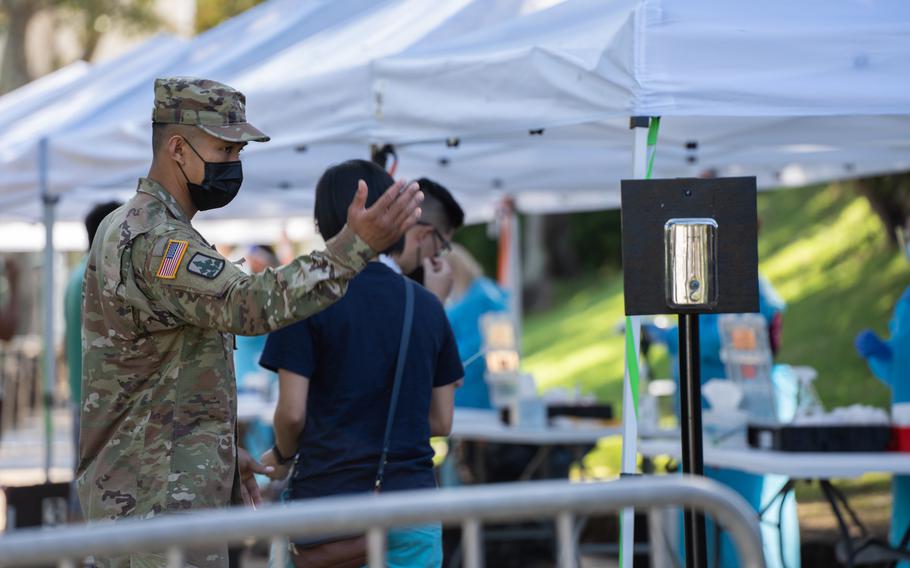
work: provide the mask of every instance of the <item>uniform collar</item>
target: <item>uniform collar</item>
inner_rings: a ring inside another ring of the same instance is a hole
[[[162,202],[173,216],[177,219],[190,224],[190,219],[181,208],[175,198],[159,183],[149,178],[140,178],[138,184],[137,192],[147,194]]]

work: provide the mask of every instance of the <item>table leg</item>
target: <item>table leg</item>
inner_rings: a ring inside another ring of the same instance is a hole
[[[789,479],[764,507],[759,512],[759,517],[763,518],[768,511],[774,504],[776,501],[785,499],[786,494],[793,490],[795,483],[794,479]]]
[[[486,444],[482,442],[477,442],[474,446],[476,469],[475,474],[477,478],[477,482],[480,484],[484,484],[487,482],[485,452]]]
[[[829,482],[826,481],[835,497],[839,499],[844,509],[846,510],[852,521],[860,530],[863,537],[868,536],[868,531],[864,524],[863,524],[854,510],[850,506],[848,501],[843,493]]]
[[[832,490],[830,482],[826,480],[819,480],[820,485],[836,518],[837,522],[847,550],[847,567],[854,567],[854,553],[853,546],[848,526],[844,519]]]
[[[550,453],[550,446],[540,446],[539,448],[523,471],[518,481],[527,481],[531,479],[536,472],[545,461]]]
[[[578,465],[581,479],[583,480],[587,478],[587,471],[584,464],[584,456],[587,452],[581,447],[577,446],[572,446],[573,459],[573,465]]]
[[[840,531],[843,537],[847,553],[847,566],[854,566],[859,555],[868,550],[877,551],[884,551],[891,559],[896,555],[903,559],[910,560],[910,552],[907,548],[910,543],[910,526],[905,532],[900,543],[897,547],[891,546],[885,541],[869,537],[867,529],[849,503],[845,495],[827,480],[818,480],[837,520]],[[859,547],[855,549],[848,525],[841,508],[845,510],[850,519],[859,530],[863,538]],[[892,560],[891,565],[896,565],[899,560]]]

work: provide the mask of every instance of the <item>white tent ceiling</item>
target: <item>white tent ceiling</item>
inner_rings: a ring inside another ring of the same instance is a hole
[[[351,120],[355,112],[351,105],[321,105],[319,89],[282,100],[258,100],[251,95],[250,82],[263,86],[262,72],[277,73],[273,80],[296,84],[308,76],[319,76],[333,95],[342,92],[344,85],[331,79],[341,73],[364,70],[372,59],[396,53],[422,42],[437,42],[518,17],[552,3],[542,0],[448,0],[432,4],[421,0],[314,0],[307,2],[272,0],[230,20],[170,54],[134,61],[138,69],[126,77],[96,76],[93,92],[102,94],[98,99],[80,90],[63,110],[66,119],[50,124],[30,118],[19,125],[15,137],[0,136],[0,218],[39,220],[41,205],[37,198],[39,138],[49,136],[49,191],[65,196],[58,211],[60,219],[79,219],[90,203],[131,192],[137,179],[148,168],[153,79],[165,75],[196,75],[222,80],[247,91],[249,117],[273,136],[273,141],[265,146],[253,145],[245,155],[246,187],[256,187],[255,195],[243,194],[246,205],[212,215],[245,217],[310,213],[310,188],[326,165],[347,158],[368,155],[368,144],[360,139],[361,125]],[[256,158],[264,149],[274,159],[261,161]],[[117,85],[116,96],[107,94],[109,84]],[[77,108],[81,117],[68,118]],[[309,140],[320,140],[321,144],[307,145]],[[351,90],[349,102],[359,97]],[[56,113],[51,106],[44,113]],[[276,174],[274,163],[281,160]]]
[[[910,169],[910,6],[900,0],[824,2],[715,2],[688,0],[445,1],[429,3],[407,0],[292,3],[274,0],[194,40],[173,59],[137,78],[115,110],[99,104],[84,109],[90,116],[54,129],[50,143],[50,190],[64,196],[61,217],[77,218],[86,204],[117,190],[127,195],[147,165],[152,78],[162,73],[207,75],[230,83],[247,92],[249,117],[274,138],[266,145],[251,145],[244,157],[246,183],[236,204],[209,216],[250,217],[310,213],[313,184],[327,165],[351,157],[366,157],[370,142],[393,142],[398,148],[403,176],[437,178],[456,192],[474,218],[488,216],[496,195],[510,193],[529,212],[617,207],[619,179],[629,176],[631,159],[630,115],[663,115],[655,177],[690,176],[709,168],[721,175],[756,175],[765,188]],[[23,143],[11,150],[5,135],[0,142],[5,162],[0,179],[0,215],[37,219],[35,149]]]

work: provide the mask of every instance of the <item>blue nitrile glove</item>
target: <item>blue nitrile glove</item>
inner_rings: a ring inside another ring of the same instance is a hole
[[[872,330],[867,329],[860,332],[855,339],[855,347],[858,353],[865,359],[875,358],[884,359],[891,359],[892,353],[890,346],[879,338]]]

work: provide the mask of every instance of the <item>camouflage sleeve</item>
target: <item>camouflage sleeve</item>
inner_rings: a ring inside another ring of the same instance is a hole
[[[328,242],[325,250],[298,257],[287,265],[250,276],[209,246],[190,230],[178,229],[159,234],[144,235],[134,241],[132,255],[134,272],[141,289],[155,307],[193,325],[241,335],[257,335],[270,332],[307,317],[327,307],[343,296],[349,282],[376,254],[348,226]]]

